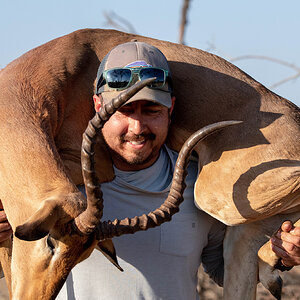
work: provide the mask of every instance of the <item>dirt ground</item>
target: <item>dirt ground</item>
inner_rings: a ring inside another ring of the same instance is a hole
[[[291,271],[280,273],[283,280],[282,300],[300,300],[300,266],[296,266]],[[205,300],[222,300],[222,288],[218,287],[202,270],[199,275],[199,280],[201,287],[200,295],[200,299]],[[257,300],[274,300],[275,298],[259,283],[257,291]]]
[[[282,273],[282,276],[284,283],[282,298],[282,300],[300,300],[300,266],[294,267],[291,271]],[[222,288],[218,287],[202,270],[200,273],[199,281],[202,287],[200,294],[200,299],[205,300],[222,300]],[[274,298],[260,283],[258,286],[257,300],[273,300]],[[8,300],[8,294],[4,279],[0,279],[0,300]]]

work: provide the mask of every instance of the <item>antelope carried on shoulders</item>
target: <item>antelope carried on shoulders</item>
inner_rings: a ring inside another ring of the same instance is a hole
[[[257,266],[259,262],[259,278],[270,291],[279,298],[280,288],[276,267],[277,259],[267,243],[261,250],[259,260],[256,253],[286,218],[296,222],[300,217],[300,116],[298,107],[270,91],[233,65],[218,57],[203,51],[185,46],[115,31],[86,29],[58,38],[30,51],[14,61],[0,72],[0,113],[1,117],[0,136],[0,197],[9,220],[16,234],[12,245],[2,245],[0,258],[13,299],[51,299],[55,297],[72,267],[87,257],[98,243],[101,250],[117,264],[111,238],[124,232],[115,227],[120,223],[98,223],[101,216],[101,194],[91,173],[98,176],[100,182],[111,181],[114,175],[111,161],[101,136],[95,146],[88,145],[84,152],[88,154],[95,152],[96,170],[92,171],[93,159],[84,163],[87,176],[88,203],[75,187],[83,182],[80,159],[82,135],[93,114],[92,92],[98,65],[106,53],[118,44],[137,39],[154,45],[164,53],[171,67],[176,103],[167,143],[170,148],[179,151],[189,136],[199,129],[211,124],[223,121],[238,120],[244,123],[220,130],[200,142],[195,148],[198,155],[200,172],[195,187],[196,204],[205,211],[229,226],[224,246],[225,272],[224,293],[225,299],[254,299],[257,280]],[[116,101],[115,109],[133,93],[139,86]],[[149,220],[141,218],[138,226],[143,229]],[[246,244],[239,243],[242,235],[248,236]],[[125,220],[120,222],[132,231]],[[168,211],[165,219],[171,219]]]

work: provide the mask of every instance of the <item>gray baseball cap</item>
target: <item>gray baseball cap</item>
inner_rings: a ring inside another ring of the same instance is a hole
[[[98,88],[98,83],[101,78],[104,71],[114,68],[133,67],[151,67],[160,68],[168,71],[170,77],[170,72],[167,60],[160,50],[153,46],[143,42],[129,42],[127,43],[121,44],[112,49],[103,59],[98,69],[95,94],[101,93],[104,103],[107,103],[124,91],[117,91],[108,87],[106,84]],[[146,86],[125,103],[141,100],[146,100],[158,103],[170,108],[172,104],[171,97],[171,88],[167,82],[161,89],[153,89]]]

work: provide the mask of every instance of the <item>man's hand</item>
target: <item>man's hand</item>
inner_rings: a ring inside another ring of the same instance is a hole
[[[282,224],[281,228],[271,239],[272,250],[280,257],[283,265],[287,267],[291,267],[293,266],[300,265],[300,227],[294,227],[291,221],[286,221]]]
[[[0,242],[4,241],[11,237],[11,236],[13,233],[12,229],[8,221],[5,213],[3,209],[2,203],[0,200]]]

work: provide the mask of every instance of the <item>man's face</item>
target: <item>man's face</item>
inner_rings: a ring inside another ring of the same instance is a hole
[[[104,138],[111,150],[112,158],[115,165],[118,169],[129,171],[140,170],[151,166],[158,158],[160,149],[164,142],[167,136],[171,113],[173,106],[169,109],[165,106],[144,100],[140,100],[127,104],[122,107],[107,121],[102,130]],[[172,102],[174,103],[175,97]]]

